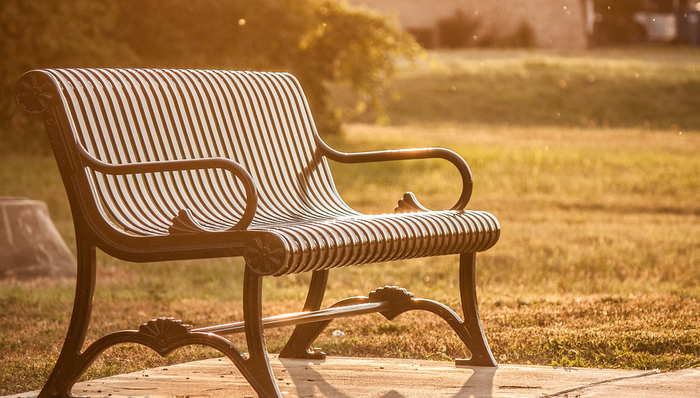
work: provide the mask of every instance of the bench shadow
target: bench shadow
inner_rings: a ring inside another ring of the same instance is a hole
[[[461,367],[458,369],[471,369],[474,373],[468,377],[460,391],[453,396],[455,398],[482,397],[493,397],[494,383],[495,375],[498,368],[496,367]]]
[[[349,395],[333,385],[333,380],[326,381],[322,374],[313,369],[313,365],[321,365],[324,361],[306,361],[307,366],[299,366],[299,359],[279,359],[290,378],[298,396],[302,397],[311,396],[320,393],[325,397],[342,398],[353,398],[353,395]],[[458,390],[452,395],[446,395],[442,391],[440,396],[455,398],[488,397],[493,397],[493,389],[495,374],[498,368],[486,367],[460,367],[455,369],[463,370],[467,369],[472,370],[472,374],[468,375],[460,387],[445,387],[445,390]],[[392,389],[377,398],[409,398],[396,389]],[[401,384],[401,378],[396,378],[396,385]]]

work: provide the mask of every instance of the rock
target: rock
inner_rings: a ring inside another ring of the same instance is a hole
[[[41,277],[76,277],[76,260],[57,230],[50,218],[47,206],[44,202],[24,198],[0,197],[0,279],[19,279],[23,280]]]

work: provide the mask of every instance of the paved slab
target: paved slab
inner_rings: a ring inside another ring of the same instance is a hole
[[[675,372],[659,373],[648,377],[630,378],[623,379],[608,383],[588,387],[577,391],[577,395],[571,395],[582,398],[589,397],[670,397],[672,398],[700,397],[700,368],[694,368]]]
[[[687,398],[700,396],[700,369],[690,369],[678,372],[639,371],[531,366],[502,365],[497,368],[456,368],[453,363],[415,360],[329,357],[326,361],[289,360],[272,357],[271,363],[284,397],[380,398],[447,397],[499,398],[540,397],[606,397],[633,398],[660,397]],[[190,397],[256,397],[254,393],[229,359],[211,359],[149,370],[79,383],[73,388],[73,394],[92,397]],[[38,392],[31,392],[1,398],[35,398]]]

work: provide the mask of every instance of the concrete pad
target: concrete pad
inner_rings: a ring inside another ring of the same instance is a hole
[[[330,357],[324,361],[292,360],[271,357],[272,366],[284,397],[382,398],[443,397],[511,397],[632,397],[636,398],[669,396],[674,398],[697,397],[700,393],[700,369],[691,369],[670,373],[661,373],[657,371],[639,371],[511,365],[502,365],[497,368],[456,368],[453,363],[415,360]],[[79,383],[73,388],[73,395],[120,398],[125,397],[256,397],[255,393],[228,359],[221,358],[187,363]],[[31,392],[2,398],[35,398],[38,392]]]
[[[683,398],[688,397],[700,397],[700,367],[673,372],[660,373],[647,377],[631,378],[619,380],[613,382],[592,386],[579,391],[577,396],[582,398],[589,397],[663,397]]]

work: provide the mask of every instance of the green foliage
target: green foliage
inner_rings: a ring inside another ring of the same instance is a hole
[[[12,150],[22,150],[26,152],[39,152],[48,150],[48,145],[44,144],[43,134],[39,135],[36,121],[30,121],[21,114],[15,104],[13,95],[15,82],[23,72],[29,69],[48,67],[57,67],[94,66],[107,63],[115,59],[133,59],[133,53],[124,45],[113,38],[116,27],[117,3],[113,0],[109,0],[97,2],[89,0],[58,1],[42,0],[3,0],[0,4],[0,53],[3,59],[0,63],[0,135],[0,153]]]
[[[473,37],[481,25],[481,20],[476,16],[471,16],[466,14],[460,9],[455,12],[452,16],[439,20],[437,26],[440,47],[451,48],[462,48],[471,46],[474,41]]]
[[[11,93],[18,77],[26,70],[44,67],[72,66],[200,68],[285,70],[294,73],[301,80],[322,131],[332,132],[338,128],[338,113],[328,108],[328,84],[346,84],[368,101],[376,112],[382,113],[383,90],[399,56],[415,56],[421,49],[406,32],[402,31],[394,20],[332,0],[259,0],[255,2],[240,0],[174,0],[166,2],[154,0],[127,0],[99,2],[80,0],[65,2],[46,0],[37,1],[7,0],[0,5],[1,28],[0,49],[5,57],[1,65],[3,93]],[[17,109],[11,95],[0,96],[0,151],[47,150],[43,140],[28,136],[27,131],[37,134]]]
[[[483,25],[481,17],[477,14],[466,14],[461,10],[457,10],[449,17],[441,19],[437,24],[439,47],[443,48],[454,49],[471,47],[500,48],[517,48],[534,47],[536,44],[536,36],[534,28],[525,19],[520,23],[513,32],[506,34],[498,29],[493,28],[483,31],[482,26]]]
[[[360,9],[351,9],[335,1],[325,1],[321,7],[316,8],[317,23],[314,30],[307,32],[300,43],[300,51],[293,67],[307,92],[311,94],[312,108],[315,102],[317,109],[328,109],[329,97],[327,83],[348,84],[361,96],[363,103],[373,110],[379,121],[385,118],[384,109],[384,92],[396,70],[396,59],[400,56],[416,56],[422,51],[417,43],[394,22],[388,20],[379,14]],[[337,129],[338,117],[337,109],[331,114],[321,126],[331,130]]]
[[[503,47],[514,48],[521,48],[534,47],[536,44],[536,34],[534,28],[527,21],[523,20],[512,33],[503,38],[498,44]]]
[[[522,48],[535,47],[537,43],[536,32],[530,23],[526,20],[522,20],[512,32],[502,31],[499,25],[491,25],[489,29],[479,32],[476,45],[481,48]]]

